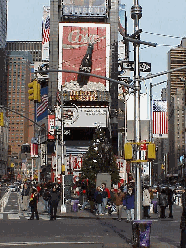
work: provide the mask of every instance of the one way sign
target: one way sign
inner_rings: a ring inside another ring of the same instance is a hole
[[[120,64],[122,68],[123,66],[123,69],[127,69],[131,71],[134,71],[134,61],[130,61],[126,62],[127,61],[121,61]],[[145,62],[140,62],[140,71],[143,72],[151,72],[151,63]]]

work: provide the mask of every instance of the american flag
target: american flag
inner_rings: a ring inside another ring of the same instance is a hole
[[[158,100],[154,100],[153,103],[153,134],[168,134],[168,125],[167,108],[167,101]]]
[[[46,95],[42,95],[40,104],[38,105],[37,110],[37,117],[39,117],[43,112],[44,114],[45,110],[47,110],[48,106],[48,95],[44,94]]]
[[[42,40],[42,44],[44,44],[48,42],[49,42],[50,30],[50,19],[49,15],[46,19],[45,23],[43,23],[43,31]]]

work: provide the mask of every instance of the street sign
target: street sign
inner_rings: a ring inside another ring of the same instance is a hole
[[[145,62],[140,62],[140,71],[143,72],[151,72],[151,63]],[[134,61],[130,61],[126,62],[127,61],[123,62],[123,69],[127,69],[131,71],[134,71]]]

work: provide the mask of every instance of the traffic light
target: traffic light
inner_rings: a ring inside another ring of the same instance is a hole
[[[152,143],[153,144],[148,144],[148,151],[147,156],[149,160],[157,159],[156,158],[156,145]]]
[[[40,92],[41,87],[37,80],[35,78],[33,81],[28,84],[28,86],[30,89],[28,91],[29,95],[28,99],[31,100],[33,100],[39,102],[41,101]]]
[[[0,126],[4,126],[4,121],[3,112],[0,112]]]
[[[133,149],[131,144],[130,143],[126,143],[124,146],[124,152],[125,160],[132,160],[133,156]]]

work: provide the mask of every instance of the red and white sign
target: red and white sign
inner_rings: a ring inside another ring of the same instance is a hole
[[[147,149],[147,144],[145,142],[147,141],[145,140],[140,141],[145,143],[141,144],[141,150],[142,150],[146,151]]]
[[[70,70],[79,71],[82,65],[82,61],[84,57],[88,50],[88,47],[90,44],[94,47],[91,54],[92,58],[91,71],[86,71],[99,76],[109,77],[109,71],[110,49],[110,24],[86,23],[59,23],[59,69],[63,69]],[[59,72],[58,76],[59,80],[58,89],[61,90],[61,84],[65,85],[65,82],[78,81],[78,74],[72,73]],[[104,84],[106,86],[106,90],[109,91],[109,83],[102,79],[94,77],[90,77],[88,81],[91,82],[95,82]]]
[[[31,157],[38,157],[38,144],[34,143],[31,143]]]
[[[51,132],[49,133],[48,134],[48,139],[52,140],[56,137],[54,137],[54,132],[55,128],[54,130],[55,126],[55,115],[48,115],[48,132]]]

